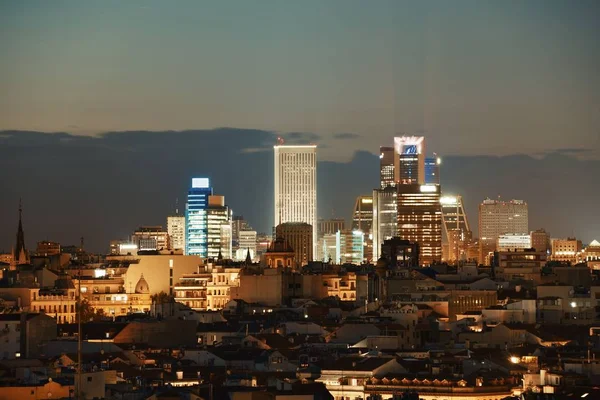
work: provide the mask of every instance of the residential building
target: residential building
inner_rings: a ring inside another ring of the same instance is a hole
[[[219,310],[223,308],[231,299],[231,289],[235,287],[239,287],[240,282],[239,277],[240,269],[216,265],[208,265],[198,273],[190,274],[186,274],[179,278],[179,282],[174,288],[175,301],[182,303],[196,311]]]
[[[185,216],[176,215],[172,216],[167,216],[167,231],[169,238],[169,248],[175,250],[185,250]]]
[[[297,222],[289,222],[281,224],[276,227],[276,237],[284,239],[294,251],[294,267],[299,268],[308,264],[308,262],[313,260],[313,249],[314,247],[312,242],[313,236],[313,227],[307,223]]]
[[[36,251],[36,255],[41,256],[48,256],[57,255],[61,253],[60,243],[50,241],[46,240],[47,241],[42,241],[37,243]]]
[[[531,247],[538,251],[543,251],[551,254],[551,246],[550,235],[543,229],[538,229],[530,232],[531,242]]]
[[[532,248],[531,239],[531,235],[521,234],[500,234],[497,239],[496,247],[499,252],[524,250]]]
[[[564,239],[551,239],[552,255],[551,257],[553,261],[569,262],[574,264],[580,261],[582,257],[583,246],[581,241],[573,237],[571,237]]]
[[[164,231],[163,230],[162,226],[141,226],[131,235],[131,243],[137,246],[138,251],[154,251],[169,248],[169,239],[168,232]]]
[[[544,252],[540,252],[533,250],[523,250],[519,251],[505,251],[495,252],[492,260],[493,270],[497,279],[505,281],[520,281],[534,285],[541,283],[541,271],[547,261],[547,254]]]
[[[311,225],[313,229],[313,247],[317,244],[317,162],[316,145],[284,145],[281,140],[279,145],[274,146],[274,203],[275,207],[274,214],[275,225],[291,222],[302,222]]]
[[[204,257],[208,257],[208,222],[207,217],[208,199],[213,193],[209,178],[193,178],[191,187],[188,193],[188,199],[186,207],[186,235],[185,239],[186,245],[185,255],[194,255]]]
[[[42,313],[36,313],[22,312],[16,313],[0,314],[0,341],[2,345],[0,348],[0,359],[7,360],[18,358],[30,359],[39,358],[44,354],[45,346],[49,341],[56,339],[57,333],[57,325],[55,320]],[[8,398],[21,398],[19,397],[5,397]]]
[[[419,243],[420,251],[420,259],[419,264],[424,266],[439,262],[442,260],[442,216],[440,204],[440,185],[405,184],[397,185],[398,191],[397,197],[398,205],[398,236],[402,239]]]
[[[508,233],[523,234],[529,232],[528,219],[528,207],[527,203],[521,200],[512,200],[508,201],[494,200],[488,198],[479,205],[479,222],[480,264],[489,264],[489,254],[496,250],[496,243],[499,235]]]

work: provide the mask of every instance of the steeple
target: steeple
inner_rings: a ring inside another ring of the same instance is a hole
[[[22,225],[22,202],[20,198],[19,203],[19,217],[18,228],[16,238],[16,245],[14,249],[14,255],[13,253],[14,260],[16,264],[20,264],[27,263],[27,253],[25,248],[24,233]]]
[[[219,248],[219,252],[217,258],[218,261],[222,261],[223,260],[223,256],[221,250],[221,248]]]
[[[250,253],[250,249],[248,247],[247,252],[247,253],[245,261],[245,265],[248,266],[252,264],[252,261]]]

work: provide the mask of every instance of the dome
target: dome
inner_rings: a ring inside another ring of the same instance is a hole
[[[149,286],[146,280],[144,278],[142,273],[140,277],[140,278],[136,285],[135,289],[135,293],[140,294],[146,294],[150,293],[149,290]]]

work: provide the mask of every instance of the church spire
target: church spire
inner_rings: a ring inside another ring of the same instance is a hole
[[[245,261],[245,265],[248,266],[252,264],[252,261],[250,253],[250,249],[248,247]]]
[[[18,263],[27,263],[27,255],[25,247],[24,234],[22,223],[22,202],[19,198],[19,217],[18,228],[16,236],[16,245],[14,249],[14,260]]]

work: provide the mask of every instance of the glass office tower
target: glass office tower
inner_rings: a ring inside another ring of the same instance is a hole
[[[191,187],[188,193],[188,199],[186,207],[186,254],[191,255],[197,255],[201,257],[208,257],[208,220],[207,215],[208,199],[212,194],[209,178],[193,178]]]

